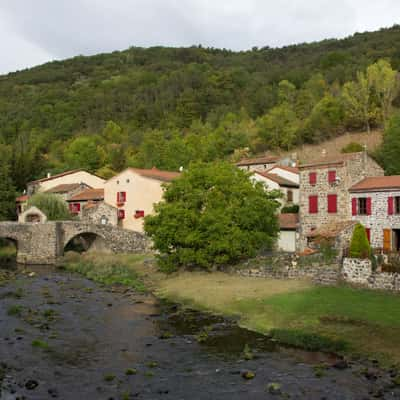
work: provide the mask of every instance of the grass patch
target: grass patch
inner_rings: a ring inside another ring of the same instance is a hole
[[[136,264],[142,264],[146,256],[142,255],[127,255],[123,257],[100,254],[102,255],[91,254],[78,257],[69,257],[65,259],[62,265],[67,270],[80,273],[89,279],[102,284],[109,285],[121,284],[135,289],[141,292],[146,292],[146,287],[135,269]]]
[[[44,349],[48,349],[49,348],[48,343],[38,339],[34,340],[31,342],[32,347]]]
[[[20,305],[13,305],[8,308],[7,313],[10,316],[21,316],[23,309],[24,308]]]
[[[12,245],[6,245],[4,246],[0,246],[0,262],[9,262],[15,260],[17,251],[16,252],[16,247]]]

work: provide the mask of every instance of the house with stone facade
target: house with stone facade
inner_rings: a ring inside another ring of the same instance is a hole
[[[163,190],[163,185],[181,176],[179,172],[163,171],[156,168],[146,169],[128,168],[107,181],[104,186],[104,202],[118,209],[119,225],[123,228],[139,232],[143,232],[143,226],[144,216],[154,213],[154,205],[162,200]]]
[[[83,210],[87,206],[94,205],[104,201],[104,189],[95,189],[89,188],[69,198],[67,201],[71,214],[78,216],[82,216]]]
[[[395,251],[400,251],[400,176],[378,176],[376,177],[368,177],[353,185],[350,189],[350,200],[352,219],[361,223],[365,226],[371,246],[376,249],[381,249],[386,252]]]
[[[343,154],[337,157],[324,156],[320,160],[300,166],[300,231],[299,250],[302,251],[324,232],[334,231],[337,238],[343,235],[343,240],[334,240],[344,244],[351,233],[348,228],[352,226],[351,197],[349,189],[367,177],[384,175],[383,169],[365,152]]]

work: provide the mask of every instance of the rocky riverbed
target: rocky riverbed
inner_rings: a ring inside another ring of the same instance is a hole
[[[3,273],[3,283],[0,287],[0,400],[33,399],[49,399],[54,398],[76,400],[178,399],[341,399],[400,399],[400,379],[395,371],[382,371],[374,362],[350,363],[332,356],[281,348],[264,337],[240,328],[232,321],[160,303],[150,294],[144,295],[122,287],[102,287],[78,275],[46,267],[33,267],[15,274]]]

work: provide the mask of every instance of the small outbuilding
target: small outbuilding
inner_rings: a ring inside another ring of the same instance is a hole
[[[47,216],[38,208],[34,206],[32,206],[18,216],[18,222],[21,223],[43,223],[47,222]]]
[[[296,252],[297,248],[298,233],[299,219],[298,214],[285,213],[279,215],[280,232],[278,240],[277,245],[279,251],[288,252]]]

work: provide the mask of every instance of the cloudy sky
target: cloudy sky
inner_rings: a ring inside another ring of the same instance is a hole
[[[39,64],[56,59],[61,59],[81,54],[87,55],[135,46],[189,46],[194,44],[235,49],[248,49],[254,46],[278,46],[333,37],[339,38],[358,32],[391,26],[395,23],[400,23],[400,0],[201,0],[0,0],[0,74]]]

